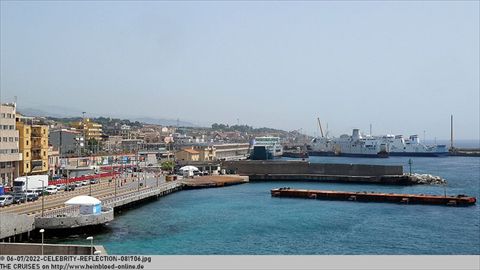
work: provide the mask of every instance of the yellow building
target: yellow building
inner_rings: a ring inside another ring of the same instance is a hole
[[[19,163],[19,173],[22,177],[24,175],[41,174],[47,174],[49,169],[48,162],[48,126],[44,125],[30,125],[25,123],[20,115],[17,115],[16,129],[19,131],[19,151],[22,155],[22,159]]]
[[[200,155],[201,154],[197,151],[192,149],[187,148],[176,152],[175,155],[175,159],[181,161],[199,161]]]
[[[102,125],[98,123],[93,122],[88,118],[87,118],[83,121],[78,122],[73,125],[73,126],[78,129],[83,131],[86,139],[87,141],[91,139],[96,139],[94,140],[100,141],[102,138]]]
[[[199,152],[199,161],[211,161],[216,160],[216,151],[215,147],[211,146],[194,146],[193,149]]]

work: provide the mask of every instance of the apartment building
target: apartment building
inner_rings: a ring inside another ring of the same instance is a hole
[[[7,185],[11,185],[13,181],[19,174],[19,162],[21,159],[21,155],[19,152],[19,133],[16,129],[16,103],[10,103],[8,104],[0,104],[0,184]]]
[[[19,163],[19,174],[22,176],[27,175],[44,174],[48,174],[49,169],[48,162],[48,150],[49,130],[47,125],[41,125],[33,124],[31,118],[16,114],[16,128],[19,134],[19,150],[22,155],[22,158]]]

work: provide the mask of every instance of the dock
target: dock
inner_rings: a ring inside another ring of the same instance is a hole
[[[203,176],[187,179],[182,180],[183,185],[184,189],[212,188],[213,187],[221,187],[239,184],[245,183],[249,182],[249,176],[229,175],[211,175],[209,176]]]
[[[424,204],[433,205],[456,206],[470,206],[476,204],[476,198],[463,195],[453,196],[428,195],[422,194],[403,194],[387,193],[365,192],[330,191],[328,190],[314,190],[294,189],[288,188],[279,188],[271,190],[271,197],[279,197],[302,198],[309,199],[334,200],[368,202],[381,202],[388,203],[411,204]]]

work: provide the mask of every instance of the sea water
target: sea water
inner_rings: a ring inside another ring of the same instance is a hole
[[[330,157],[311,157],[309,162],[403,165],[405,173],[410,170],[407,160],[412,159],[412,172],[438,175],[448,180],[447,187],[430,185],[400,186],[306,182],[257,182],[220,188],[188,190],[178,192],[118,214],[105,230],[94,235],[95,243],[103,245],[109,254],[202,254],[324,254],[328,255],[359,254],[480,254],[480,209],[478,204],[470,207],[453,207],[422,205],[404,205],[387,203],[336,201],[270,197],[270,189],[281,187],[349,191],[368,191],[443,195],[446,190],[448,195],[464,194],[480,198],[480,158],[470,157],[447,157],[441,158],[411,157],[392,157],[384,159]],[[82,235],[77,238],[58,239],[54,242],[89,244]]]

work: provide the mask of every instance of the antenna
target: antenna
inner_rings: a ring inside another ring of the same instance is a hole
[[[370,122],[370,135],[372,135],[372,124]]]

